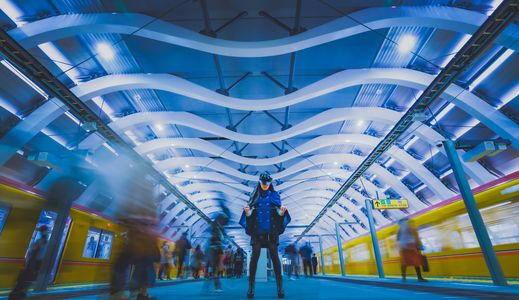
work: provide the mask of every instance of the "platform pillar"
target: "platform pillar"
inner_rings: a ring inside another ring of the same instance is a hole
[[[368,218],[370,230],[372,242],[374,254],[376,262],[378,274],[379,278],[384,278],[385,276],[382,263],[379,246],[378,239],[376,234],[376,230],[373,217],[372,208],[372,202],[366,198],[365,202]],[[377,199],[378,197],[378,192],[377,194]]]
[[[335,225],[336,232],[336,236],[338,251],[340,267],[342,276],[346,276],[344,265],[343,253],[342,249],[342,245],[340,233],[340,225],[341,224],[337,223]]]
[[[322,242],[322,238],[323,237],[319,236],[319,245],[320,255],[321,267],[321,271],[322,275],[325,275],[325,268],[323,250]]]
[[[506,286],[507,282],[504,276],[489,236],[485,225],[472,193],[460,160],[456,151],[456,147],[454,142],[450,140],[445,140],[443,144],[456,180],[471,222],[486,263],[488,269],[494,284],[500,286]]]

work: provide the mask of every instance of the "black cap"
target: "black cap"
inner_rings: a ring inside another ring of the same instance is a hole
[[[270,184],[272,181],[272,179],[269,173],[267,172],[263,172],[262,174],[261,172],[259,179],[261,183],[267,185],[265,184]]]

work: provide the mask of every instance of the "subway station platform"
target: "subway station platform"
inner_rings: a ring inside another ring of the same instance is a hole
[[[150,278],[193,277],[223,275],[223,293],[210,290],[211,281],[190,279],[159,281],[149,290],[155,299],[246,299],[247,279],[231,279],[247,272],[262,278],[316,271],[324,276],[285,281],[286,299],[519,299],[519,0],[154,0],[0,0],[0,299],[14,298],[45,299],[113,299],[108,292],[127,285],[138,286],[143,299]],[[276,282],[257,282],[256,299],[276,299]]]
[[[303,278],[292,280],[284,280],[286,299],[396,299],[418,299],[422,300],[437,299],[519,299],[519,281],[510,281],[510,285],[506,287],[497,287],[484,280],[464,280],[448,281],[444,279],[433,279],[425,283],[418,283],[416,279],[411,277],[405,282],[395,278],[384,279],[352,276],[345,277],[335,276],[318,276],[314,278]],[[212,281],[204,280],[176,280],[159,282],[156,287],[150,289],[150,295],[159,299],[244,299],[247,288],[247,278],[222,280],[223,292],[218,293],[214,289]],[[30,295],[29,299],[110,299],[106,291],[108,287],[101,285],[86,285],[84,286],[64,286],[52,289],[45,293],[35,293]],[[258,282],[256,286],[255,299],[277,299],[274,280],[267,282]],[[7,299],[4,295],[0,299]]]

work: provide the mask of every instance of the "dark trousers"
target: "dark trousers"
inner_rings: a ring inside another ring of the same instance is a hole
[[[303,258],[303,268],[305,276],[309,276],[308,275],[312,276],[313,274],[311,265],[311,261]]]
[[[8,297],[9,300],[13,299],[23,299],[26,297],[26,293],[28,289],[32,283],[36,278],[39,270],[41,266],[41,261],[32,260],[28,262],[26,267],[21,270],[18,276],[15,287],[13,289],[10,293]]]
[[[179,255],[177,261],[178,266],[177,273],[177,278],[183,278],[183,275],[182,270],[185,260],[185,255]]]
[[[273,243],[269,243],[267,248],[269,252],[272,261],[275,274],[277,282],[280,282],[282,277],[281,272],[281,265],[278,253],[278,245]],[[254,284],[256,275],[257,265],[262,247],[260,243],[256,243],[252,245],[252,254],[250,264],[249,266],[250,270],[249,283]]]
[[[316,275],[317,273],[317,264],[315,263],[312,264],[313,268],[313,274]]]
[[[298,279],[299,277],[299,273],[297,261],[297,257],[295,256],[290,256],[291,263],[288,267],[288,276],[291,277],[294,272],[296,276]]]
[[[159,279],[163,279],[165,277],[168,279],[170,279],[170,267],[169,263],[161,263],[158,276]]]

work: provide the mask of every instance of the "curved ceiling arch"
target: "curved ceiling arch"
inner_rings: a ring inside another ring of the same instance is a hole
[[[134,35],[213,54],[236,57],[262,57],[286,54],[331,42],[365,32],[395,26],[412,26],[429,27],[471,34],[483,23],[487,16],[481,13],[447,6],[408,7],[404,6],[396,8],[385,7],[364,9],[304,32],[281,39],[255,42],[242,42],[217,39],[141,14],[130,13],[118,14],[110,13],[60,15],[29,23],[9,31],[12,36],[26,48],[32,48],[40,44],[68,37],[86,34],[103,33],[114,33]],[[513,38],[517,31],[507,28],[502,36],[498,38],[497,42],[509,47],[514,47]]]
[[[348,120],[369,120],[375,122],[389,123],[394,120],[395,123],[402,115],[401,113],[382,108],[374,107],[367,110],[362,107],[349,107],[347,108],[336,108],[325,111],[316,115],[285,130],[269,134],[259,135],[253,135],[236,132],[223,127],[191,113],[167,111],[161,112],[144,112],[132,114],[112,122],[108,125],[115,131],[121,133],[138,126],[161,123],[171,124],[185,126],[202,131],[234,141],[253,144],[263,144],[282,141],[337,122]]]
[[[165,148],[175,144],[175,147],[186,147],[222,157],[238,163],[260,166],[266,165],[267,166],[286,161],[285,159],[295,158],[324,146],[324,147],[338,144],[363,144],[374,148],[378,144],[379,139],[371,136],[359,134],[353,134],[351,135],[338,135],[320,136],[290,151],[279,156],[263,159],[257,159],[245,158],[230,152],[225,152],[225,149],[203,140],[199,139],[157,139],[140,145],[135,148],[138,153],[144,154]],[[440,198],[449,198],[453,193],[449,190],[428,170],[418,161],[403,150],[393,145],[390,151],[400,163],[405,166],[423,182],[430,186],[433,191],[438,194]],[[315,161],[313,164],[307,160],[305,160],[286,170],[283,176],[287,176],[296,170],[300,170],[305,169],[320,162]],[[167,170],[168,160],[158,163],[158,170]],[[278,178],[279,174],[274,174],[273,178]],[[341,161],[345,161],[338,156],[337,159]],[[358,155],[354,160],[359,160]],[[329,160],[325,162],[334,162]],[[352,158],[354,156],[346,156]]]

